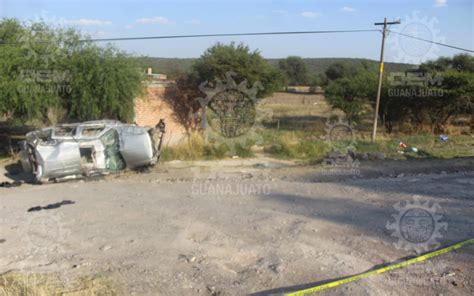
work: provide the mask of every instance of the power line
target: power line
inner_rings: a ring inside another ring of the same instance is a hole
[[[139,40],[160,39],[167,39],[190,38],[220,37],[245,36],[251,36],[274,35],[290,35],[313,34],[318,34],[341,33],[347,33],[370,32],[377,31],[379,30],[368,29],[364,30],[332,30],[310,31],[294,31],[272,32],[260,32],[238,33],[207,34],[187,35],[179,35],[157,36],[134,37],[112,38],[103,38],[84,40],[80,40],[83,42],[92,41],[92,42],[115,41]]]
[[[368,32],[379,31],[372,29],[360,30],[331,30],[309,31],[294,31],[272,32],[260,32],[238,33],[207,34],[187,35],[179,35],[157,36],[134,37],[112,38],[103,38],[84,40],[80,40],[83,42],[92,41],[92,42],[115,41],[139,40],[160,39],[167,39],[190,38],[220,37],[245,36],[251,36],[274,35],[290,35],[313,34],[319,34],[342,33],[351,33]]]
[[[269,32],[258,32],[236,33],[207,34],[183,35],[175,35],[153,36],[131,37],[103,38],[82,39],[78,42],[100,42],[123,41],[143,40],[162,39],[173,39],[196,38],[219,37],[246,36],[252,36],[275,35],[292,35],[315,34],[320,34],[343,33],[353,33],[370,32],[379,31],[374,29],[355,29],[353,30],[330,30],[308,31],[291,31]],[[3,42],[0,39],[0,45],[15,45],[22,44],[22,42]],[[32,43],[47,43],[50,41],[38,41]]]
[[[463,51],[470,52],[474,53],[474,50],[467,49],[451,45],[443,43],[437,42],[431,40],[425,39],[418,37],[414,36],[399,32],[388,30],[388,31],[392,33],[399,34],[399,35],[414,39],[430,43],[442,46],[459,50]]]
[[[329,30],[307,31],[291,31],[269,32],[258,32],[236,33],[206,34],[184,35],[175,35],[153,36],[131,37],[103,38],[81,39],[78,42],[100,42],[123,41],[145,40],[160,39],[174,39],[197,38],[217,37],[248,36],[283,35],[293,35],[316,34],[351,33],[374,32],[381,31],[376,29],[356,29],[352,30]],[[454,49],[474,53],[474,50],[459,47],[426,39],[387,29],[388,32],[394,33],[406,37]],[[0,39],[0,45],[20,45],[26,42],[5,42]],[[29,43],[48,43],[53,41],[33,41]]]

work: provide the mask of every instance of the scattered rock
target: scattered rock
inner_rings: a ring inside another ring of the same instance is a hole
[[[268,168],[271,166],[267,163],[258,163],[253,166],[256,168]]]
[[[252,179],[253,178],[253,174],[249,173],[244,174],[242,175],[242,179]]]
[[[188,263],[192,263],[196,261],[196,257],[192,255],[187,255],[181,254],[178,256],[178,260],[184,262]]]
[[[282,268],[280,264],[272,264],[267,267],[272,271],[277,274],[281,272],[282,270]]]
[[[106,245],[100,248],[101,251],[106,251],[111,249],[113,248],[109,245]]]
[[[450,277],[455,276],[455,272],[447,272],[442,275],[445,277]]]
[[[364,161],[369,160],[383,160],[385,159],[385,155],[383,152],[379,152],[361,153],[353,151],[349,151],[348,154],[352,159],[356,160],[360,160]]]
[[[216,290],[216,287],[214,286],[208,286],[210,285],[206,286],[207,289],[211,296],[217,296],[221,295],[221,292]]]
[[[405,174],[403,173],[401,173],[396,176],[397,178],[401,178],[405,176]]]
[[[369,154],[369,158],[371,157],[375,160],[384,160],[385,158],[385,154],[382,152],[377,152]]]
[[[0,239],[0,244],[5,243],[7,241],[4,239]]]
[[[338,151],[332,151],[334,152],[330,152],[327,157],[330,158],[336,159],[337,158],[342,158],[346,156],[347,155],[345,155]]]

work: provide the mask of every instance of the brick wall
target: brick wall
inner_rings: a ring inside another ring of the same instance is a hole
[[[153,83],[148,85],[144,96],[140,97],[135,100],[135,122],[141,126],[155,126],[162,117],[165,121],[166,125],[166,133],[164,139],[164,145],[172,145],[181,141],[185,138],[186,134],[185,128],[174,118],[174,113],[168,103],[164,100],[164,96],[168,95],[167,88],[173,87],[174,85]]]

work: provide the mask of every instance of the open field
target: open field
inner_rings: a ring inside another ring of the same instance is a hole
[[[256,127],[256,134],[249,136],[245,145],[236,150],[236,155],[245,158],[263,155],[274,158],[298,160],[312,163],[322,161],[334,147],[329,140],[331,128],[340,118],[344,123],[344,114],[338,110],[332,110],[320,94],[273,93],[273,96],[263,99],[256,112],[262,119]],[[380,122],[378,130],[377,143],[373,144],[371,140],[372,126],[372,111],[368,110],[359,124],[350,124],[353,137],[350,141],[351,149],[358,153],[383,153],[386,158],[403,160],[415,158],[448,158],[474,156],[474,136],[464,122],[462,127],[452,127],[453,131],[447,142],[440,141],[439,135],[422,132],[403,133],[399,132],[386,133]],[[176,160],[221,159],[229,156],[228,149],[224,146],[209,145],[194,135],[188,143],[184,142],[177,146],[164,148],[163,161]],[[409,146],[417,148],[419,152],[402,154],[398,153],[399,142],[403,142]]]

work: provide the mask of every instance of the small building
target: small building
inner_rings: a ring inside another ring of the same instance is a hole
[[[146,77],[147,81],[152,82],[166,82],[167,80],[167,75],[164,74],[154,73],[151,67],[149,67],[148,69],[147,67]]]

